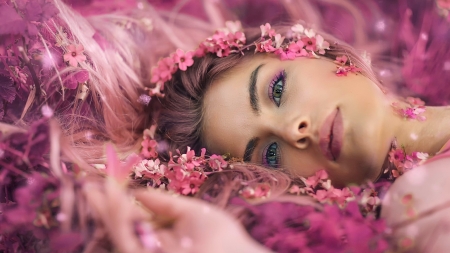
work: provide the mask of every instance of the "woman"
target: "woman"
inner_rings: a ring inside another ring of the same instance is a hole
[[[26,111],[41,108],[40,100],[52,104],[55,111],[43,106],[44,119],[32,126],[29,134],[10,126],[3,125],[2,147],[14,147],[5,151],[2,175],[9,180],[1,195],[17,204],[4,208],[2,222],[9,234],[3,240],[6,249],[13,247],[28,248],[22,232],[31,227],[36,236],[51,238],[53,249],[70,242],[71,248],[95,251],[117,247],[126,253],[145,247],[154,249],[160,247],[147,223],[148,214],[132,204],[123,175],[127,167],[120,165],[111,148],[105,153],[102,148],[106,139],[114,144],[123,158],[138,149],[142,131],[155,121],[158,125],[156,140],[161,141],[157,150],[150,130],[145,132],[142,156],[146,159],[133,172],[141,184],[164,187],[185,194],[199,193],[199,197],[229,207],[246,222],[257,219],[246,211],[253,208],[238,200],[233,204],[227,200],[238,194],[257,197],[252,184],[259,183],[260,198],[268,195],[264,184],[271,185],[272,196],[285,191],[291,183],[286,175],[274,170],[234,163],[235,170],[212,174],[200,190],[206,174],[212,170],[222,171],[226,164],[220,156],[194,157],[188,148],[186,154],[174,153],[163,166],[154,152],[164,153],[164,140],[172,147],[184,148],[190,146],[199,152],[204,145],[210,152],[229,153],[235,157],[271,167],[277,166],[286,168],[294,182],[300,176],[309,176],[321,169],[326,169],[336,186],[343,186],[351,182],[361,183],[366,179],[375,180],[379,177],[394,137],[410,151],[436,152],[448,137],[448,131],[431,142],[420,141],[416,146],[408,134],[425,128],[435,132],[437,118],[446,116],[440,109],[426,108],[426,122],[401,121],[390,110],[395,98],[385,95],[378,85],[378,81],[365,59],[344,43],[324,33],[315,34],[301,26],[277,28],[275,32],[267,25],[244,34],[239,33],[238,26],[229,23],[228,31],[234,35],[234,52],[223,58],[204,51],[192,61],[185,51],[176,48],[192,49],[196,39],[192,32],[203,34],[212,28],[197,20],[193,29],[185,30],[187,17],[181,16],[172,23],[172,16],[147,8],[148,13],[135,10],[122,17],[112,15],[85,19],[76,15],[59,1],[54,2],[56,9],[47,1],[35,2],[2,3],[2,13],[8,13],[6,21],[19,31],[1,30],[8,39],[2,53],[7,87],[19,87],[17,97],[28,97],[28,102],[18,108],[21,115],[15,119],[11,109],[4,122],[32,121],[33,116]],[[212,252],[217,245],[243,246],[242,251],[265,252],[230,217],[204,204],[182,200],[172,201],[155,193],[135,193],[142,203],[157,214],[165,214],[170,221],[157,219],[155,223],[163,226],[168,223],[175,225],[156,232],[164,250],[180,252],[178,247]],[[184,237],[186,230],[203,222],[195,214],[202,210],[206,221],[218,219],[224,227],[225,234],[205,233],[203,229]],[[104,153],[108,154],[107,171],[116,181],[97,177],[90,164],[105,163]],[[307,215],[324,214],[316,203],[300,198],[292,201],[302,204]],[[64,134],[61,142],[57,124],[52,120],[49,126],[44,122],[53,116],[59,120]],[[166,56],[172,51],[176,53],[164,61],[169,71],[155,61],[160,56]],[[363,134],[377,141],[373,146],[357,140]],[[167,207],[161,208],[152,204],[149,198],[167,202]],[[417,118],[423,109],[413,101],[411,107]],[[283,52],[288,59],[290,53],[303,57],[280,62]],[[268,52],[288,45],[294,41],[293,50]],[[60,146],[63,160],[73,162],[69,168],[59,162]],[[385,131],[381,122],[393,122],[393,128]],[[146,107],[149,97],[143,94],[147,88],[152,96],[150,107]],[[35,173],[29,176],[30,168],[45,173],[45,177]],[[316,88],[327,88],[320,100]],[[396,108],[401,113],[407,103],[402,101]],[[253,54],[255,40],[259,43],[258,54]],[[159,105],[154,104],[162,100],[162,113],[156,113]],[[44,143],[47,139],[52,141],[51,152]],[[170,76],[172,80],[163,86],[161,80]],[[166,39],[171,43],[163,44],[153,38]],[[37,214],[18,219],[21,213]],[[356,120],[362,112],[371,116]],[[329,115],[335,115],[331,122],[324,124]],[[38,208],[32,203],[41,203],[44,195],[46,200]],[[298,205],[287,208],[294,214]],[[246,86],[249,79],[255,80],[254,85]],[[357,90],[359,96],[345,96]],[[130,155],[128,167],[136,160]],[[220,48],[223,57],[229,48]],[[272,243],[274,251],[282,246]],[[317,44],[310,45],[306,45],[314,38]],[[239,133],[229,129],[247,129]],[[255,91],[251,101],[248,91]],[[408,132],[399,131],[400,127],[408,128]],[[19,184],[27,187],[16,191]],[[148,72],[152,65],[157,71]],[[173,67],[181,69],[173,74]],[[14,99],[6,99],[7,106]],[[241,251],[234,247],[227,251]],[[231,91],[240,91],[237,97]],[[242,113],[236,113],[235,104]],[[186,36],[173,36],[184,32]],[[19,41],[15,36],[27,38]],[[208,161],[208,165],[198,171]]]

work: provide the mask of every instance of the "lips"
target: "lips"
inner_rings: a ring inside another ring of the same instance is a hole
[[[326,118],[320,130],[319,135],[320,140],[319,145],[322,152],[327,159],[331,161],[335,161],[338,159],[341,152],[343,139],[343,122],[341,113],[338,107]]]

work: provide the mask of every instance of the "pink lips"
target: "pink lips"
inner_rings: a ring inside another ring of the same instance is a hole
[[[343,136],[343,123],[342,116],[340,112],[339,108],[335,109],[325,120],[320,130],[319,135],[320,138],[319,145],[322,152],[327,158],[332,161],[336,161],[340,154],[342,148]]]

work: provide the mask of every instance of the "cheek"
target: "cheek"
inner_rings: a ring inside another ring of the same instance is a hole
[[[319,156],[317,152],[311,149],[299,153],[298,150],[288,149],[290,150],[283,150],[282,156],[286,159],[283,160],[283,167],[287,169],[295,176],[308,177],[314,175],[315,172],[323,169],[327,170],[326,166],[325,166],[323,158]]]

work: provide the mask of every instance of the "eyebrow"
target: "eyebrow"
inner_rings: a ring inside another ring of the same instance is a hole
[[[254,137],[248,142],[245,149],[243,158],[244,162],[248,162],[251,161],[251,158],[253,154],[253,152],[258,143],[260,139],[258,137]]]
[[[251,73],[249,81],[249,90],[250,100],[250,104],[254,113],[257,115],[259,115],[260,110],[258,102],[258,95],[256,89],[256,87],[259,69],[265,64],[261,64]]]

